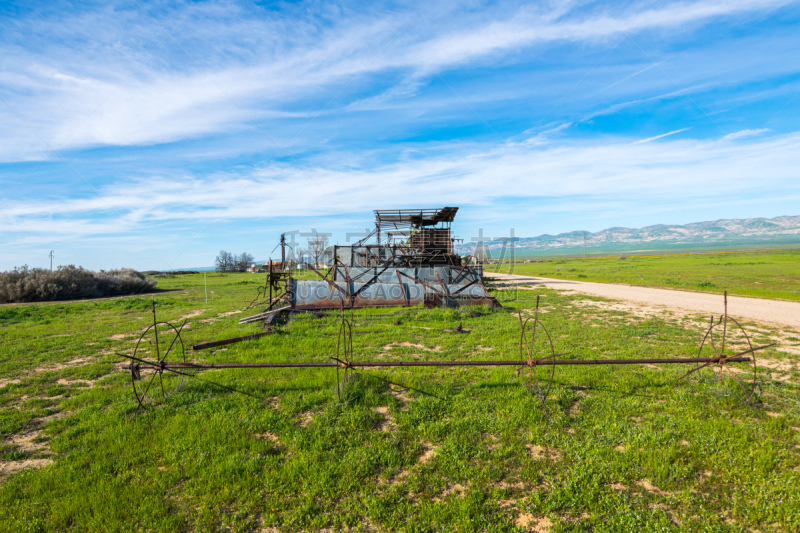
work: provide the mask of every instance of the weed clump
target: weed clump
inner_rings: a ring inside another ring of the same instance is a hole
[[[38,268],[28,268],[26,264],[11,271],[0,273],[0,303],[10,303],[90,298],[133,294],[151,291],[158,282],[132,269],[122,269],[96,272],[72,265],[60,266],[54,271]]]
[[[341,402],[346,405],[355,405],[357,404],[369,406],[381,404],[381,397],[385,396],[388,392],[389,388],[387,383],[379,379],[356,372],[352,372],[343,380],[340,386]]]

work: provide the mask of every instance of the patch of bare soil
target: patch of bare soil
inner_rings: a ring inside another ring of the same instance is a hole
[[[301,415],[299,425],[304,428],[308,427],[311,423],[315,414],[318,412],[310,411],[306,411]]]
[[[44,442],[35,442],[40,437],[41,432],[37,430],[33,430],[28,432],[16,435],[12,435],[8,440],[8,443],[14,446],[24,452],[49,452],[49,446]]]
[[[615,490],[619,490],[622,491],[626,490],[626,486],[620,483],[612,483],[614,484],[610,484],[609,487]]]
[[[52,463],[52,459],[46,458],[42,458],[38,459],[27,459],[18,461],[0,462],[0,475],[10,475],[29,468],[40,468],[48,465]]]
[[[493,434],[486,434],[484,439],[487,443],[487,448],[491,451],[495,451],[500,447],[500,443],[498,441],[498,437]]]
[[[56,363],[43,366],[32,369],[36,372],[58,371],[61,370],[78,366],[83,366],[89,364],[93,361],[93,357],[81,357],[73,360],[61,363]]]
[[[230,316],[235,314],[239,314],[243,312],[242,310],[232,310],[234,311],[230,311],[219,314],[216,316],[219,318]]]
[[[13,384],[17,384],[21,382],[19,379],[0,379],[0,388],[2,388],[8,385]]]
[[[391,486],[396,485],[400,483],[407,478],[410,474],[410,470],[403,470],[396,475],[391,477],[379,479],[378,484],[381,485],[387,485]]]
[[[500,482],[493,485],[495,489],[511,489],[522,490],[526,488],[525,482],[520,481],[512,483],[504,480]]]
[[[522,315],[527,317],[528,316],[532,317],[536,316],[536,309],[531,308],[533,309],[522,309]],[[538,313],[539,315],[543,314],[547,314],[548,310],[544,308],[539,308]]]
[[[269,440],[277,444],[281,443],[278,437],[275,435],[269,432],[263,432],[265,433],[256,434],[256,438],[262,439]]]
[[[273,397],[266,400],[266,404],[270,407],[278,411],[280,403],[280,398],[278,397]]]
[[[636,318],[625,318],[626,323],[633,324],[639,323],[636,319],[671,318],[672,313],[666,309],[655,308],[632,304],[628,302],[612,301],[578,300],[573,300],[573,306],[584,310],[591,309],[601,309],[605,311],[617,311]]]
[[[120,333],[118,334],[110,335],[109,340],[118,341],[123,341],[135,336],[135,334],[131,333]]]
[[[50,451],[48,442],[40,440],[41,434],[40,426],[49,422],[66,417],[70,413],[59,412],[52,415],[38,418],[31,421],[29,430],[22,433],[9,436],[6,442],[22,452],[33,453],[39,455],[49,455]],[[9,475],[20,471],[27,468],[39,468],[52,463],[52,459],[47,457],[42,458],[40,457],[14,461],[0,462],[0,475]]]
[[[423,442],[422,444],[425,450],[418,460],[418,464],[426,464],[432,459],[436,452],[438,448],[433,446],[429,443]]]
[[[624,453],[627,451],[627,447],[623,445],[619,444],[621,445],[616,446],[614,449],[622,453]]]
[[[401,408],[405,408],[407,404],[414,400],[405,393],[410,389],[400,387],[392,384],[390,387],[390,394],[401,404]]]
[[[467,491],[468,486],[466,487],[460,484],[448,484],[445,489],[441,492],[441,496],[434,497],[433,500],[434,502],[438,502],[447,497],[453,495],[460,495]]]
[[[192,318],[194,318],[201,315],[205,312],[209,310],[210,309],[201,309],[192,312],[186,315],[181,316],[176,319],[176,322],[178,322]]]
[[[766,359],[762,357],[757,359],[758,374],[767,376],[774,381],[789,382],[792,376],[792,372],[798,370],[798,362],[792,363],[788,361],[783,361],[771,359]],[[727,367],[731,370],[738,370],[732,367]],[[781,351],[787,351],[782,346]]]
[[[402,342],[398,343],[394,342],[386,345],[383,348],[384,351],[388,351],[392,348],[399,347],[412,348],[427,352],[437,352],[441,350],[441,347],[437,345],[431,349],[420,344],[411,343],[407,342]]]
[[[536,518],[531,514],[523,513],[518,516],[515,523],[518,527],[525,528],[526,531],[540,533],[549,533],[552,523],[547,517],[542,517]]]
[[[635,483],[645,489],[648,493],[655,494],[668,497],[669,493],[662,491],[648,480],[647,479],[643,479]]]
[[[72,386],[74,385],[84,387],[93,387],[97,381],[80,379],[70,380],[61,378],[56,381],[57,384],[67,386]]]
[[[376,412],[382,415],[383,420],[380,426],[380,430],[386,432],[393,432],[396,428],[396,424],[387,406],[377,407]]]
[[[533,444],[529,444],[525,446],[527,447],[532,458],[537,459],[551,458],[552,459],[558,459],[560,456],[557,450],[550,448],[543,447],[539,445]]]

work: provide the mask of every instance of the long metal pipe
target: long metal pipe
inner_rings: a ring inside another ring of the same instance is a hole
[[[184,362],[164,363],[163,368],[170,369],[213,369],[236,368],[293,368],[316,367],[417,367],[456,366],[529,366],[528,360],[483,360],[479,361],[362,361],[340,362],[246,363],[213,363],[199,364]],[[659,364],[678,364],[728,362],[751,362],[752,358],[744,357],[734,357],[721,359],[717,357],[707,358],[617,359],[597,360],[567,360],[539,359],[532,362],[533,366],[593,365]],[[141,363],[156,367],[162,366],[158,363],[145,362]]]

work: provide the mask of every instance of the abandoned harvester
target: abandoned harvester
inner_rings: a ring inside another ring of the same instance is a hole
[[[297,279],[290,271],[270,272],[270,280],[283,285],[284,291],[280,298],[293,310],[309,310],[387,306],[402,306],[425,305],[429,307],[454,307],[466,305],[483,305],[499,307],[497,300],[488,293],[483,283],[483,265],[466,263],[454,250],[451,226],[458,207],[446,207],[439,209],[375,210],[375,228],[365,237],[351,246],[331,246],[324,251],[323,258],[330,271],[323,273],[314,265],[305,263],[306,272],[313,271],[319,279]],[[271,307],[278,303],[276,299],[269,302]]]

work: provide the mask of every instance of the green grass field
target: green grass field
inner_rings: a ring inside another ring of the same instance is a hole
[[[534,263],[515,263],[512,269],[510,264],[487,267],[487,272],[491,271],[556,278],[624,284],[707,292],[721,293],[725,290],[735,295],[792,300],[800,300],[800,249],[780,251],[766,251],[644,256],[619,256],[598,258],[546,259],[536,259]]]
[[[683,369],[663,365],[558,367],[545,414],[536,396],[524,386],[513,368],[426,368],[364,371],[344,384],[342,402],[337,397],[334,369],[212,370],[188,381],[181,392],[156,401],[143,413],[136,414],[129,378],[115,352],[131,353],[140,334],[151,322],[150,298],[157,300],[159,320],[188,321],[182,336],[187,345],[261,331],[258,324],[238,325],[239,311],[251,301],[264,275],[208,274],[209,302],[205,303],[202,274],[161,278],[157,294],[94,301],[0,306],[0,531],[420,531],[765,531],[796,531],[800,526],[800,420],[797,355],[800,337],[749,326],[757,344],[780,338],[783,345],[760,352],[772,371],[760,373],[756,409],[738,402],[728,383],[709,370],[676,382]],[[570,352],[570,358],[694,357],[708,317],[639,316],[605,307],[602,299],[541,289],[497,292],[506,309],[377,309],[355,311],[354,351],[360,359],[518,359],[519,312],[529,317],[540,294],[542,317],[559,352]],[[336,352],[339,317],[301,315],[278,327],[279,333],[250,342],[185,354],[195,362],[328,361]],[[537,275],[558,264],[525,264]],[[625,270],[647,259],[618,261]],[[460,323],[468,333],[444,332]],[[581,262],[562,264],[564,274]],[[14,471],[26,461],[35,467]]]

